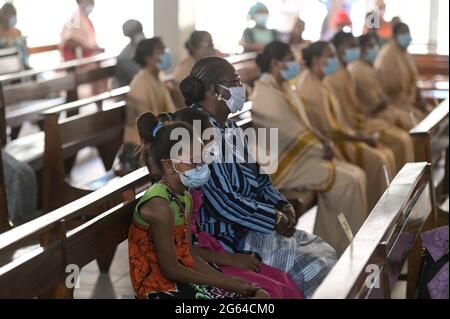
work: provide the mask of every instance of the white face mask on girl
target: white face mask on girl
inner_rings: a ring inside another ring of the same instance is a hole
[[[246,91],[244,86],[240,86],[229,88],[226,87],[219,84],[218,85],[224,89],[229,91],[231,96],[228,100],[224,99],[221,94],[218,97],[219,100],[224,101],[232,114],[238,112],[242,110],[246,101]]]

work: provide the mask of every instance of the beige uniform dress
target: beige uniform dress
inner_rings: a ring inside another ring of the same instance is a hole
[[[265,73],[255,85],[254,93],[251,99],[253,103],[252,112],[254,127],[259,128],[278,128],[278,170],[271,176],[275,187],[284,191],[303,191],[308,190],[317,191],[319,195],[318,213],[314,233],[325,240],[336,250],[338,255],[342,254],[349,242],[336,216],[343,212],[355,234],[366,219],[368,211],[367,205],[366,188],[367,183],[365,173],[357,166],[341,161],[324,159],[324,147],[314,133],[308,120],[302,101],[286,82],[281,87],[272,75]],[[266,145],[257,145],[266,149],[260,150],[268,153],[270,147]]]
[[[343,112],[348,122],[355,131],[366,135],[375,133],[379,133],[381,142],[392,150],[395,156],[397,170],[395,174],[408,162],[414,161],[414,157],[412,141],[408,132],[396,127],[381,119],[371,118],[367,117],[364,111],[364,107],[359,101],[356,95],[355,85],[352,77],[349,71],[344,67],[340,67],[338,71],[331,75],[326,77],[324,81],[325,85],[331,88],[334,94],[338,99]]]
[[[384,93],[382,86],[377,73],[373,66],[359,59],[358,61],[349,65],[349,70],[353,78],[355,86],[357,98],[364,109],[365,114],[369,118],[378,118],[388,122],[392,125],[408,131],[414,127],[414,123],[410,113],[407,109],[396,107]],[[382,110],[377,109],[384,99],[387,99],[388,103],[386,108]]]
[[[374,207],[386,189],[387,185],[384,176],[383,166],[386,166],[390,176],[394,176],[396,170],[396,166],[394,156],[392,152],[389,148],[381,146],[374,148],[369,146],[365,143],[351,141],[343,137],[343,134],[348,134],[355,135],[356,133],[348,123],[345,117],[339,102],[330,89],[326,87],[318,77],[307,69],[300,77],[297,86],[297,92],[304,104],[310,122],[314,127],[333,140],[347,161],[357,165],[365,171],[368,181],[368,206],[370,211]]]

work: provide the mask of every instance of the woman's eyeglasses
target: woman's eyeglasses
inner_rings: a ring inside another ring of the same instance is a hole
[[[233,79],[221,81],[216,84],[218,84],[222,85],[223,84],[229,84],[229,83],[233,84],[237,84],[237,86],[243,86],[243,84],[241,80],[240,76],[237,76]]]

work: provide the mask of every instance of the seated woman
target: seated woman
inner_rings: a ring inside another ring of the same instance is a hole
[[[333,37],[332,42],[335,47],[340,64],[338,70],[325,78],[324,83],[329,86],[339,101],[345,116],[348,122],[355,131],[365,134],[377,134],[380,136],[379,141],[394,152],[397,170],[399,170],[408,162],[414,161],[412,140],[408,132],[398,128],[381,119],[371,118],[367,116],[366,111],[367,107],[358,100],[353,79],[350,72],[347,67],[351,64],[359,59],[361,55],[359,44],[352,34],[341,31]],[[396,175],[397,171],[393,173]]]
[[[227,276],[211,267],[192,252],[190,234],[188,224],[192,211],[192,199],[187,191],[187,187],[199,187],[209,179],[209,167],[190,155],[194,138],[190,127],[182,123],[162,125],[152,113],[144,113],[138,120],[139,133],[142,140],[143,158],[149,167],[149,172],[153,171],[152,163],[159,172],[161,179],[149,188],[136,206],[129,232],[129,258],[131,278],[136,297],[140,299],[166,299],[170,298],[207,299],[237,298],[248,297],[263,298],[268,297],[267,293],[256,286],[239,279]],[[190,138],[186,140],[170,138],[172,133],[177,130],[188,133]],[[171,149],[178,143],[182,144],[182,152],[177,154],[176,158],[171,157]]]
[[[294,57],[290,47],[286,44],[277,41],[269,44],[257,58],[257,63],[262,73],[261,79],[256,82],[252,100],[252,117],[255,128],[278,128],[278,168],[272,176],[273,186],[285,191],[315,191],[319,193],[318,215],[316,220],[314,233],[321,237],[337,250],[338,255],[342,254],[349,243],[345,233],[339,222],[338,215],[344,213],[355,235],[368,215],[366,193],[367,183],[365,173],[358,167],[340,160],[333,159],[334,153],[331,141],[312,127],[308,120],[304,106],[297,94],[291,88],[287,82],[299,75],[300,68]],[[269,154],[271,145],[263,145],[263,154]]]
[[[244,88],[233,66],[226,60],[216,57],[208,57],[197,62],[190,75],[181,83],[180,88],[188,105],[207,112],[216,132],[215,141],[221,145],[217,159],[210,164],[211,178],[202,188],[205,201],[201,211],[201,220],[202,230],[208,232],[220,241],[227,252],[254,252],[261,257],[262,262],[289,274],[306,297],[311,297],[315,290],[336,262],[336,254],[332,247],[318,237],[296,230],[297,216],[291,204],[273,187],[269,177],[261,172],[258,164],[253,160],[246,141],[242,136],[236,124],[228,119],[229,115],[243,109],[246,98]],[[242,147],[237,147],[236,142]]]
[[[308,117],[313,127],[332,140],[347,161],[357,165],[365,171],[368,182],[368,206],[371,211],[387,188],[383,166],[386,166],[389,176],[393,177],[396,171],[396,165],[394,156],[391,150],[378,144],[377,137],[357,132],[348,123],[342,106],[329,88],[323,82],[326,75],[330,75],[337,71],[339,62],[333,46],[326,42],[320,41],[312,44],[304,50],[303,54],[307,69],[300,75],[297,85],[297,92],[304,103]]]
[[[353,78],[357,97],[360,103],[364,108],[366,116],[370,118],[377,118],[389,122],[390,124],[407,131],[411,130],[415,126],[410,113],[405,109],[396,107],[391,103],[390,99],[384,92],[373,64],[379,52],[379,47],[373,34],[369,33],[359,37],[358,40],[361,51],[360,59],[349,65],[349,70]]]
[[[207,232],[201,231],[200,212],[203,206],[203,194],[200,188],[190,189],[193,200],[193,212],[191,220],[191,227],[193,235],[194,247],[194,251],[205,261],[218,265],[225,274],[238,277],[261,286],[264,290],[268,292],[272,299],[302,299],[303,295],[296,286],[289,275],[274,268],[261,263],[259,259],[251,254],[238,254],[226,252],[221,243]],[[212,128],[208,114],[202,111],[190,108],[186,108],[175,113],[170,120],[180,121],[192,125],[196,130],[195,121],[199,121],[200,127],[194,133],[201,137],[207,129]],[[205,147],[203,154],[205,162],[209,162],[214,159],[216,143],[208,139],[204,139]]]
[[[152,38],[140,41],[136,50],[135,61],[142,68],[134,78],[130,85],[130,89],[127,99],[126,117],[125,138],[124,136],[125,143],[133,143],[138,145],[140,141],[135,124],[137,116],[145,112],[153,112],[157,114],[164,112],[174,112],[176,108],[166,84],[159,77],[161,71],[169,69],[172,63],[172,58],[169,52],[166,52],[166,48],[160,38]]]
[[[187,77],[190,73],[192,69],[196,62],[205,57],[212,56],[219,56],[220,54],[214,49],[214,45],[212,37],[210,33],[206,31],[194,31],[191,35],[187,42],[185,43],[185,47],[189,54],[189,56],[182,61],[180,63],[175,72],[175,80],[178,84]]]
[[[21,31],[16,28],[17,20],[17,13],[16,9],[12,3],[6,2],[0,9],[0,49],[9,48],[15,48],[19,54],[22,64],[25,69],[29,68],[29,58],[27,45],[25,37],[23,37]]]
[[[390,99],[395,106],[406,110],[413,113],[418,123],[429,111],[425,102],[417,85],[418,77],[418,73],[417,66],[412,55],[407,52],[408,48],[412,41],[412,39],[408,25],[400,21],[393,26],[393,37],[387,44],[383,46],[375,61],[374,65],[385,93]]]
[[[248,19],[254,22],[254,26],[253,27],[245,29],[241,40],[241,44],[244,48],[244,52],[259,52],[263,50],[265,45],[269,43],[278,39],[279,35],[277,31],[273,29],[268,29],[267,24],[269,16],[269,12],[267,7],[263,3],[259,2],[252,6],[248,14]]]

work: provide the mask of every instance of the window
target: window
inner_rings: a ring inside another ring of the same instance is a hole
[[[76,0],[16,0],[13,2],[16,7],[18,12],[18,27],[27,38],[29,48],[33,47],[60,43],[60,33],[65,22],[73,13],[76,8]],[[105,48],[109,52],[116,53],[127,44],[127,40],[122,34],[122,24],[127,20],[133,18],[142,22],[147,36],[153,36],[153,0],[130,0],[126,1],[96,0],[96,6],[91,16],[93,22],[97,32],[98,41],[100,46]]]

